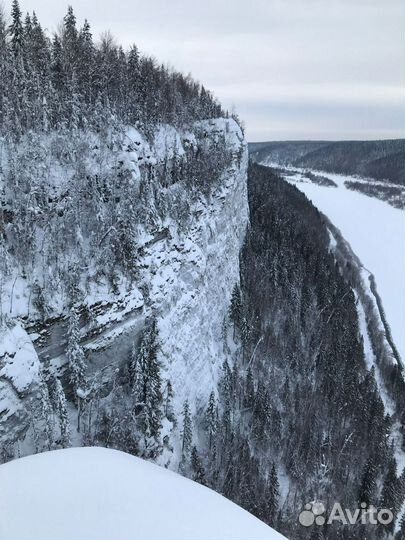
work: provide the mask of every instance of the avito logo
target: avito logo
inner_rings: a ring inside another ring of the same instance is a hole
[[[325,505],[321,502],[314,502],[305,504],[304,509],[299,515],[299,521],[302,526],[309,527],[315,524],[321,526],[325,524],[330,524],[338,522],[344,525],[365,524],[378,525],[376,524],[386,525],[390,524],[394,519],[394,515],[390,509],[378,509],[373,506],[367,506],[366,502],[361,503],[360,507],[353,511],[349,509],[343,509],[340,503],[335,502],[329,515],[325,515],[326,511]]]

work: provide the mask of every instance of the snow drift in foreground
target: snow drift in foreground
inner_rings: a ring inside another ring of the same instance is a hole
[[[122,452],[99,448],[70,448],[23,458],[0,466],[0,540],[71,540],[75,538],[82,540],[149,540],[226,540],[280,540],[284,538],[249,513],[211,490],[167,470]]]

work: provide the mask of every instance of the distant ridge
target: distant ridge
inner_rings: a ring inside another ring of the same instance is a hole
[[[389,181],[396,184],[405,185],[405,139],[390,139],[392,140],[360,141],[280,141],[249,143],[249,151],[253,160],[263,164],[274,162],[284,165],[289,165],[320,170],[329,172],[360,176]]]

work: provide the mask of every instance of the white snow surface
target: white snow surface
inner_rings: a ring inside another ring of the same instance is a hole
[[[162,125],[157,130],[155,134],[154,147],[155,154],[158,161],[162,162],[166,159],[171,159],[183,156],[185,153],[180,135],[174,126],[166,125]]]
[[[344,182],[348,180],[358,181],[358,178],[323,172],[321,174],[333,180],[338,186],[337,188],[321,186],[311,182],[301,176],[301,171],[296,170],[296,175],[285,177],[289,181],[295,184],[313,203],[321,212],[325,214],[340,231],[366,269],[373,273],[376,279],[377,289],[382,301],[387,320],[390,326],[393,339],[403,360],[405,359],[405,246],[405,211],[394,208],[387,203],[346,188]],[[316,174],[320,171],[312,171]]]
[[[0,327],[0,440],[3,446],[4,440],[17,438],[23,435],[38,401],[38,389],[41,381],[40,362],[31,340],[20,324],[9,323]]]
[[[282,536],[244,510],[213,491],[172,472],[122,452],[99,448],[70,448],[26,457],[0,466],[0,540],[183,540],[283,540]]]
[[[40,363],[32,342],[29,336],[18,323],[11,327],[4,326],[0,328],[0,366],[4,363],[3,367],[0,370],[0,377],[4,377],[12,382],[15,389],[19,392],[23,392],[29,388],[33,382],[39,382],[39,377]]]

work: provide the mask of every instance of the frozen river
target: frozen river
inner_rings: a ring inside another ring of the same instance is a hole
[[[339,187],[325,187],[312,183],[308,180],[300,182],[301,174],[285,178],[304,192],[317,208],[329,218],[350,244],[354,252],[358,256],[365,268],[374,274],[379,294],[382,300],[387,320],[391,328],[393,338],[403,361],[405,357],[405,211],[391,207],[388,203],[378,200],[348,189],[344,185],[344,180],[357,180],[351,177],[314,171],[314,174],[321,174],[333,180]]]

